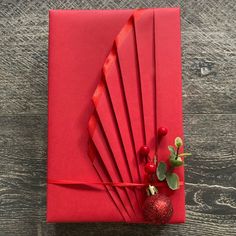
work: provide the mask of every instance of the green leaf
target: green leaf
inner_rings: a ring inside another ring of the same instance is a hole
[[[175,145],[178,149],[179,148],[183,145],[183,142],[181,138],[180,137],[176,137],[175,140]]]
[[[179,178],[177,174],[175,173],[168,173],[166,177],[167,183],[170,189],[175,190],[179,188]]]
[[[182,153],[178,155],[179,157],[186,156],[191,156],[193,154],[189,153]]]
[[[169,159],[171,166],[176,167],[182,166],[184,163],[183,161],[179,156],[176,160],[175,157],[172,157]]]
[[[168,148],[171,153],[171,155],[174,155],[175,157],[176,153],[176,152],[173,146],[168,146]]]
[[[159,180],[162,181],[166,178],[166,173],[167,167],[165,163],[163,162],[159,162],[158,167],[156,171],[156,174]]]

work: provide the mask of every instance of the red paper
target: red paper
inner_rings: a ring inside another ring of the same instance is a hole
[[[71,181],[80,181],[89,183],[114,182],[130,182],[137,183],[142,181],[144,172],[143,161],[139,159],[138,150],[144,144],[148,144],[151,148],[151,155],[157,148],[158,160],[166,160],[168,156],[167,145],[172,144],[175,137],[182,136],[181,69],[180,30],[180,22],[179,9],[152,9],[138,11],[132,10],[50,11],[49,52],[49,90],[48,133],[48,180],[63,180],[66,184],[58,184],[49,181],[47,195],[47,221],[52,222],[88,222],[109,221],[144,222],[140,206],[143,200],[144,189],[105,186],[97,184],[85,185],[68,184]],[[185,222],[184,189],[183,185],[179,190],[173,191],[164,186],[158,190],[170,196],[174,207],[174,214],[170,223]],[[169,132],[164,141],[156,146],[155,137],[156,129],[160,126],[168,127]],[[180,180],[184,181],[184,172],[182,167],[178,169]],[[93,147],[91,156],[87,154],[90,141]],[[93,121],[93,127],[88,131],[88,121]],[[94,94],[96,87],[100,92]],[[96,113],[92,110],[95,104]],[[114,63],[108,63],[110,58]]]
[[[137,183],[141,182],[138,164],[138,157],[136,154],[135,148],[132,141],[132,135],[130,131],[129,122],[128,111],[126,105],[125,97],[124,93],[121,79],[119,66],[117,61],[117,57],[113,51],[112,54],[108,56],[108,58],[106,62],[109,61],[109,63],[105,63],[106,67],[104,69],[104,83],[106,83],[107,91],[112,109],[113,113],[120,142],[122,143],[122,149],[124,153],[123,157],[127,162],[128,167],[131,175],[130,178],[125,178],[126,182],[132,182]],[[96,110],[99,117],[107,117],[108,111],[104,105],[104,102],[100,101],[96,105]],[[114,136],[116,132],[110,130],[110,125],[106,122],[102,122],[103,130],[107,130],[106,135],[110,141]],[[139,206],[141,206],[143,199],[144,194],[143,190],[135,189],[136,194]],[[116,150],[120,149],[120,145],[118,146],[113,141],[111,149]],[[111,57],[113,58],[113,63],[111,58]]]
[[[91,160],[96,171],[102,183],[103,182],[112,182],[112,181],[111,177],[107,171],[105,165],[104,167],[104,163],[99,155],[98,151],[94,145],[93,142],[89,142],[89,148],[90,152],[88,154],[92,159]],[[115,205],[116,205],[117,209],[120,213],[124,219],[124,221],[128,222],[131,221],[131,217],[126,206],[124,201],[120,198],[120,193],[119,195],[118,189],[109,185],[105,185],[107,191]],[[94,158],[92,157],[100,157],[98,158]]]
[[[133,12],[133,10],[127,11],[66,11],[59,10],[50,12],[49,45],[49,79],[48,88],[49,92],[48,101],[48,179],[80,180],[94,182],[99,182],[100,180],[87,154],[88,146],[88,130],[87,126],[89,118],[93,111],[93,106],[91,100],[95,89],[101,78],[101,69],[106,58],[112,46],[114,39]],[[47,218],[48,222],[119,221],[125,221],[112,201],[104,186],[93,186],[89,187],[74,186],[70,187],[60,185],[48,184],[47,199]]]
[[[110,103],[106,90],[103,90],[102,94],[99,99],[99,101],[96,105],[96,111],[99,117],[99,121],[97,127],[100,123],[107,124],[102,126],[103,130],[103,134],[99,129],[95,129],[100,135],[95,140],[95,136],[96,135],[92,134],[92,139],[97,147],[104,138],[102,137],[106,135],[106,144],[110,151],[110,155],[104,161],[105,166],[107,166],[107,171],[113,176],[113,182],[133,182],[129,165],[128,161],[123,148],[122,141],[120,138],[119,129],[113,113],[112,106]],[[137,200],[137,196],[134,189],[126,188],[126,191],[131,205],[134,210],[135,216],[140,215],[140,208]],[[115,167],[116,165],[116,171],[112,170],[108,165],[112,160]],[[105,155],[100,154],[101,158],[104,159]],[[100,151],[103,152],[104,148]]]
[[[154,137],[156,136],[156,106],[155,73],[155,39],[154,32],[155,34],[154,23],[154,10],[150,9],[142,12],[142,17],[136,17],[134,21],[136,42],[138,58],[139,70],[139,77],[141,88],[142,104],[143,108],[144,120],[143,119],[144,125],[145,144],[150,147],[150,156],[153,156],[157,148],[156,145],[156,141]]]
[[[158,152],[158,161],[167,161],[169,153],[167,146],[170,145],[174,145],[174,139],[178,136],[183,139],[182,104],[182,93],[181,70],[181,46],[179,9],[168,9],[164,10],[158,9],[155,12],[155,37],[156,45],[155,49],[156,59],[156,90],[157,108],[156,106],[157,114],[157,127],[163,126],[169,128],[168,135],[159,143]],[[177,191],[173,191],[165,187],[161,190],[169,195],[170,195],[175,213],[171,219],[171,222],[185,222],[185,201],[184,184]],[[179,175],[180,180],[184,181],[184,167],[180,166],[176,171]]]
[[[104,135],[102,130],[97,123],[96,126],[93,130],[94,131],[90,131],[92,134],[92,140],[94,144],[95,144],[100,157],[102,160],[106,169],[106,171],[109,175],[111,179],[111,181],[115,183],[120,182],[124,182],[121,173],[114,160],[115,157],[111,152],[108,145],[107,144],[107,140],[105,140]],[[132,204],[132,200],[134,200],[134,196],[131,195],[132,191],[129,190],[131,189],[121,188],[117,188],[117,191],[119,196],[122,201],[123,205],[126,206],[127,212],[129,216],[130,216],[132,220],[135,216],[135,209]],[[95,117],[92,117],[94,123],[94,121]],[[97,155],[95,159],[98,158]]]

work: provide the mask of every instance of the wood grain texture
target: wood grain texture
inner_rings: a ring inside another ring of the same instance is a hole
[[[60,0],[56,1],[16,0],[1,0],[0,5],[0,133],[0,236],[33,236],[114,235],[236,235],[236,104],[236,6],[234,0],[204,0],[178,0],[136,0],[132,1],[118,0]],[[48,9],[101,9],[155,7],[168,7],[170,6],[180,6],[182,11],[182,41],[184,124],[186,149],[192,151],[193,157],[186,159],[186,193],[187,223],[180,225],[150,226],[106,223],[102,224],[95,223],[81,224],[45,224],[46,197],[47,120],[47,47],[48,25]]]

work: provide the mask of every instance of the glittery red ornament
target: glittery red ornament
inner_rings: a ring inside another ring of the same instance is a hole
[[[143,213],[145,220],[151,223],[160,224],[164,224],[168,223],[172,216],[173,212],[173,207],[170,198],[165,195],[158,193],[152,193],[155,195],[151,195],[147,197],[144,203],[143,208]]]

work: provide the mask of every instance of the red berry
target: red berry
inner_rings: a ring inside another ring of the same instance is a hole
[[[160,136],[164,136],[168,133],[168,129],[164,127],[160,127],[158,130],[158,135]]]
[[[145,166],[144,168],[146,173],[151,174],[155,173],[156,171],[156,165],[153,163],[148,162]]]
[[[140,154],[143,156],[148,156],[149,152],[150,152],[150,148],[149,147],[144,145],[144,147],[143,145],[140,149]]]

